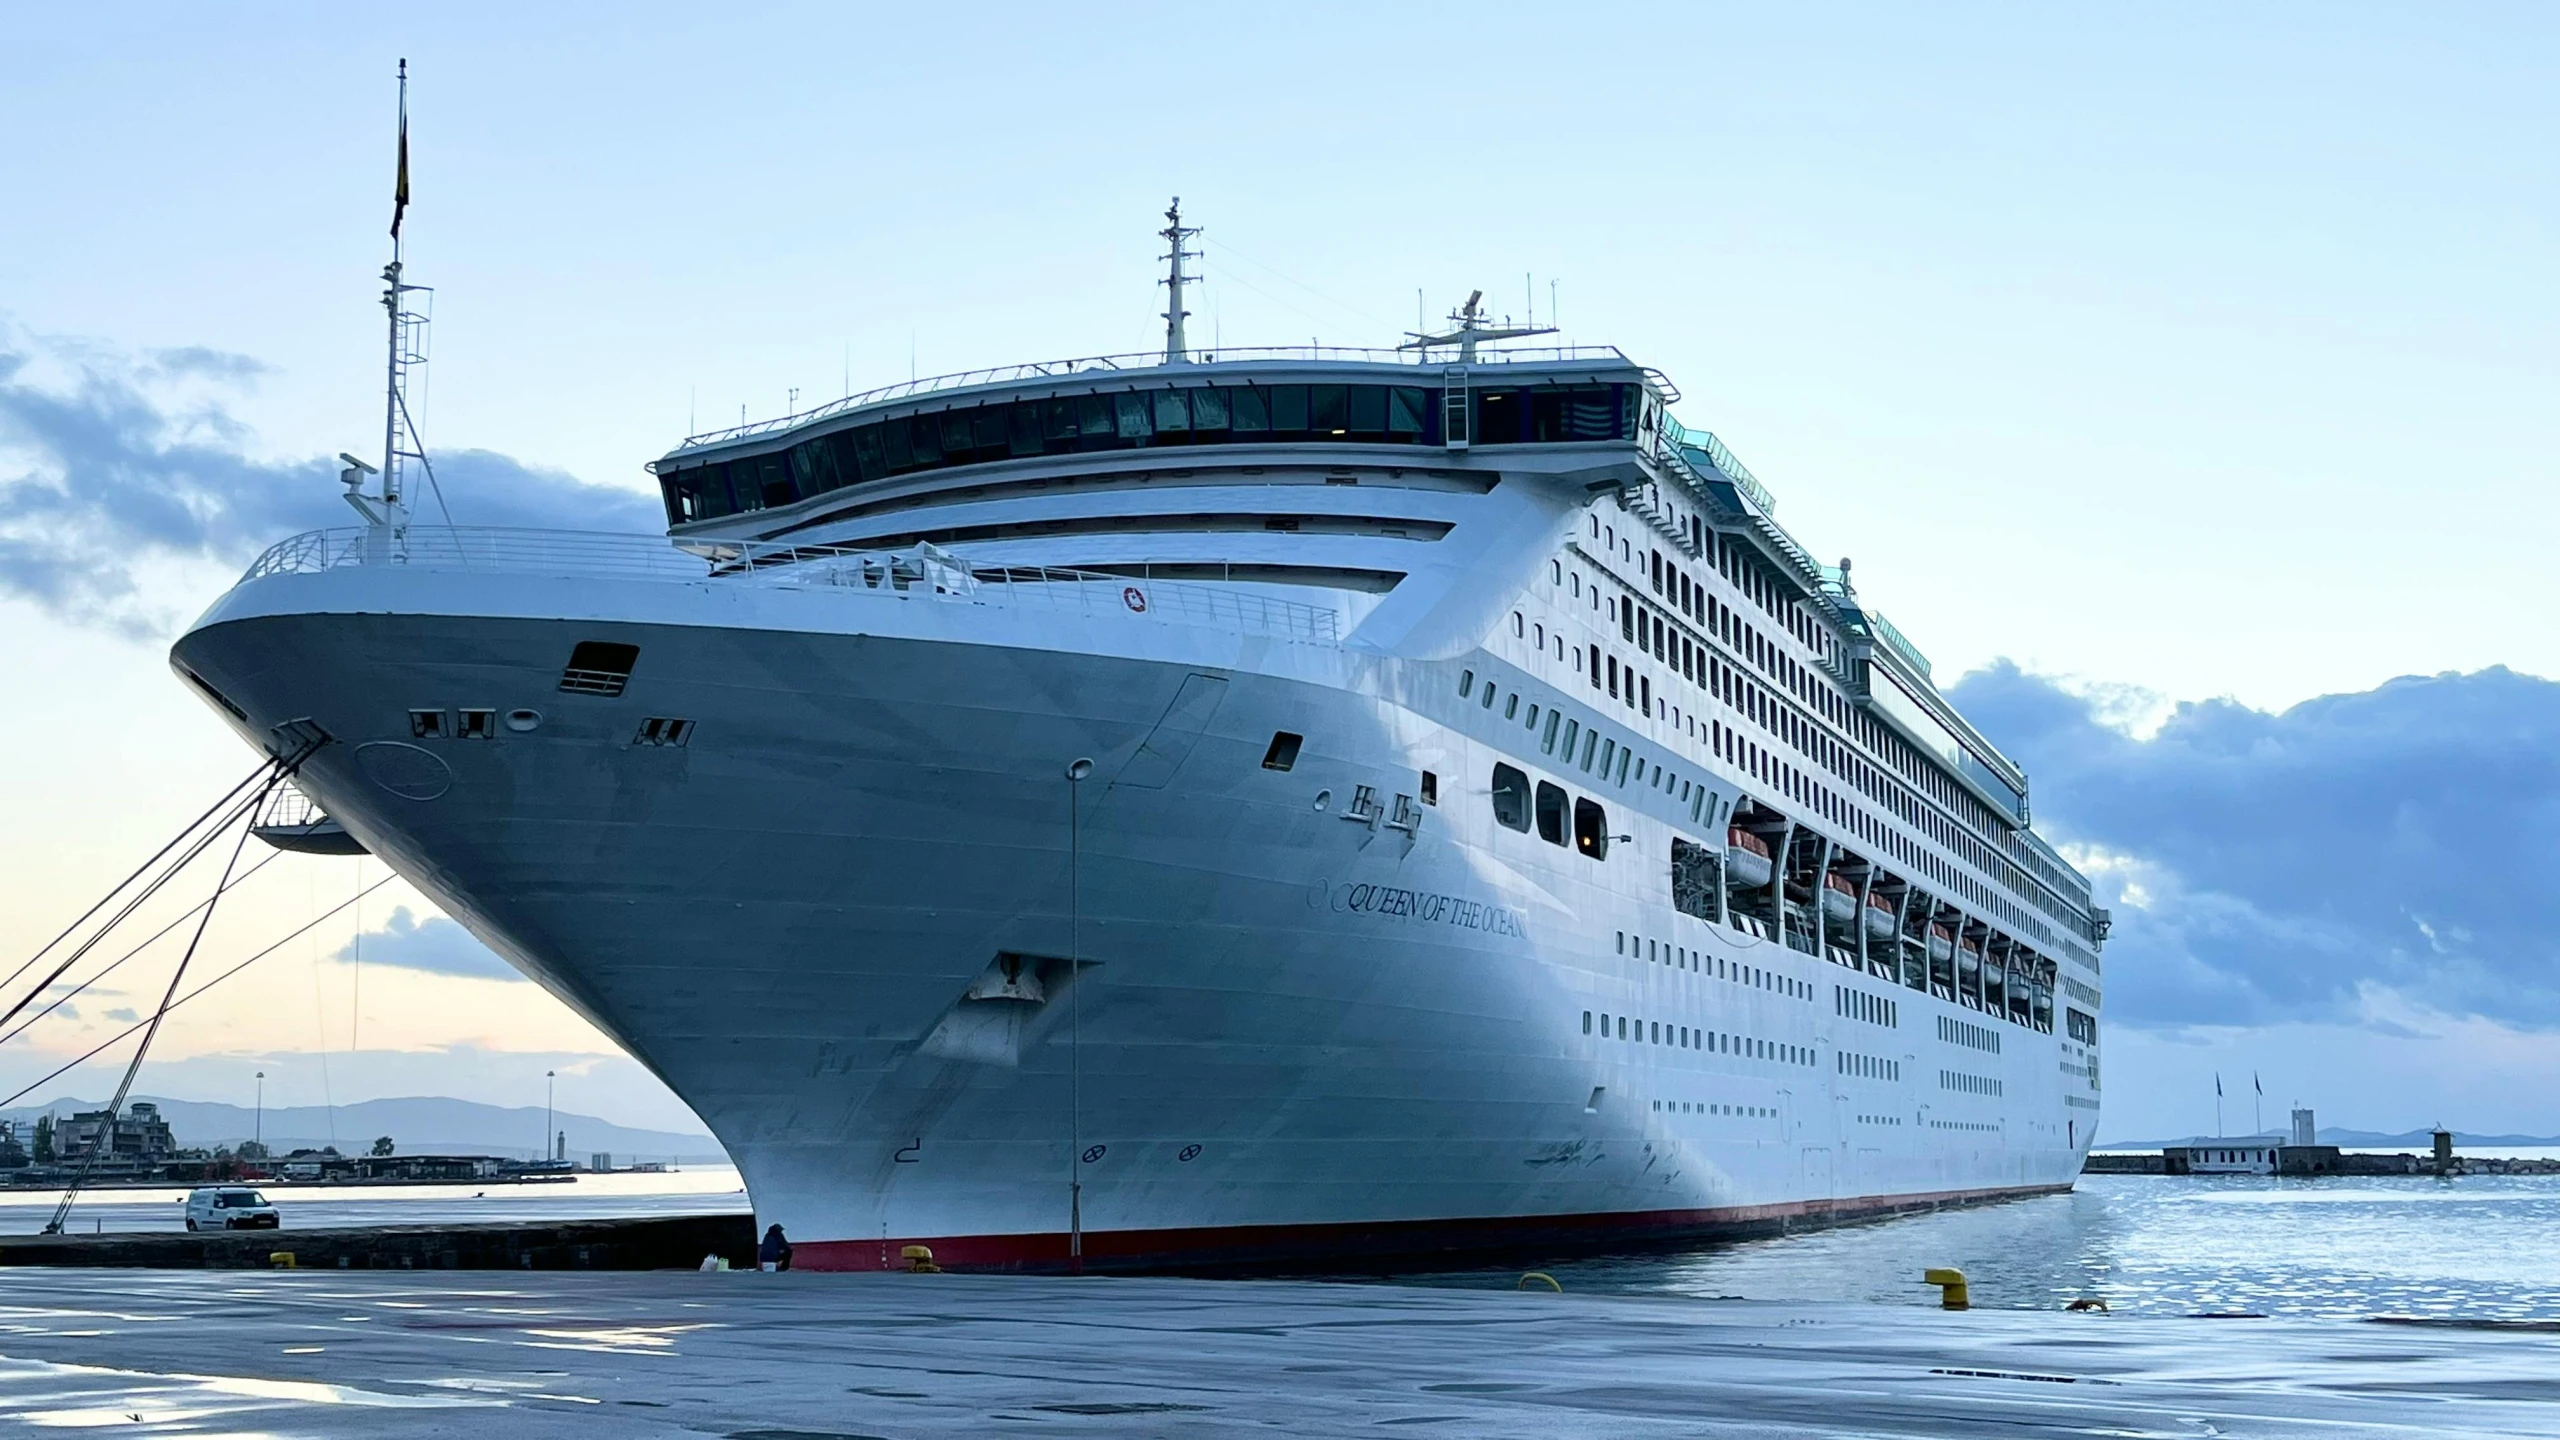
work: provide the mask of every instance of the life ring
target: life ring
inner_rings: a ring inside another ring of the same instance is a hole
[[[1124,604],[1134,613],[1145,613],[1148,608],[1147,598],[1141,588],[1134,586],[1124,586],[1123,595]]]

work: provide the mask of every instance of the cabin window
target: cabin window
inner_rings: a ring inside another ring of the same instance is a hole
[[[1436,807],[1438,800],[1438,783],[1436,773],[1428,770],[1421,771],[1419,786],[1422,803]]]
[[[1494,767],[1492,777],[1492,801],[1495,818],[1504,827],[1524,832],[1530,828],[1531,788],[1526,774],[1512,766],[1497,763]]]
[[[1575,835],[1577,848],[1584,854],[1596,860],[1605,860],[1610,840],[1605,810],[1598,804],[1588,799],[1577,799],[1574,806]]]
[[[1279,731],[1274,734],[1262,762],[1262,767],[1268,770],[1287,771],[1293,768],[1303,742],[1303,736],[1291,732]]]
[[[1536,829],[1541,838],[1560,847],[1566,844],[1565,831],[1568,796],[1561,787],[1542,781],[1536,786]]]

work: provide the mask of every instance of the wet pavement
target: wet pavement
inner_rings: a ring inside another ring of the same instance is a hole
[[[2041,1436],[2560,1435],[2560,1334],[2551,1329],[2382,1324],[2339,1320],[2173,1319],[2025,1311],[1942,1312],[1880,1306],[1283,1282],[659,1272],[506,1274],[54,1270],[0,1271],[0,1432],[74,1426],[207,1436],[717,1436],[745,1440],[928,1436],[1425,1433],[1474,1436]]]

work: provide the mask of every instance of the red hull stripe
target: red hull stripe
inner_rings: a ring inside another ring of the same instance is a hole
[[[1386,1222],[1091,1231],[1083,1236],[1082,1269],[1125,1271],[1211,1265],[1298,1264],[1332,1259],[1448,1256],[1534,1245],[1593,1250],[1617,1243],[1738,1236],[1948,1206],[2067,1192],[2071,1185],[2055,1184],[1704,1209]],[[903,1246],[925,1244],[945,1270],[1051,1271],[1075,1268],[1067,1233],[1061,1232],[794,1242],[793,1268],[828,1271],[904,1270]]]

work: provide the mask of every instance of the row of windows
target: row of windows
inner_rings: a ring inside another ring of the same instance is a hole
[[[1444,443],[1442,390],[1421,386],[1337,384],[1184,386],[968,405],[889,418],[819,434],[772,453],[667,469],[659,476],[670,525],[781,506],[854,484],[915,472],[1013,459],[1156,447],[1236,443],[1311,442],[1437,446]],[[1639,390],[1630,384],[1478,388],[1470,392],[1472,443],[1568,443],[1630,439]]]
[[[1496,763],[1492,771],[1491,800],[1495,820],[1506,828],[1526,833],[1534,826],[1540,838],[1560,847],[1567,845],[1568,806],[1573,847],[1591,859],[1605,860],[1610,839],[1605,808],[1587,798],[1571,798],[1560,786],[1541,780],[1533,786],[1525,773],[1508,764]]]
[[[1999,1097],[2003,1092],[2002,1082],[1998,1079],[1952,1070],[1941,1070],[1940,1075],[1940,1086],[1943,1090],[1984,1096]]]
[[[1929,1123],[1931,1128],[1946,1131],[1961,1131],[1981,1133],[1997,1133],[2001,1127],[1996,1123],[1969,1122],[1944,1120],[1934,1120]]]
[[[2097,1023],[2095,1017],[2076,1008],[2066,1007],[2066,1032],[2071,1039],[2085,1045],[2095,1045],[2097,1041]]]
[[[1708,1102],[1666,1101],[1658,1099],[1652,1102],[1655,1111],[1668,1110],[1673,1113],[1706,1114],[1745,1118],[1775,1118],[1778,1112],[1774,1107],[1740,1106]]]
[[[1875,995],[1855,988],[1835,985],[1835,1013],[1843,1017],[1888,1027],[1898,1027],[1898,1002],[1888,997]]]
[[[1598,1038],[1621,1040],[1805,1066],[1816,1065],[1815,1052],[1811,1047],[1677,1025],[1600,1013],[1596,1017]],[[1582,1012],[1583,1034],[1595,1033],[1595,1012]]]
[[[1855,1117],[1856,1123],[1881,1126],[1899,1126],[1905,1123],[1900,1116],[1874,1115],[1859,1115]]]
[[[1835,1052],[1836,1071],[1842,1075],[1859,1078],[1899,1081],[1899,1062],[1891,1059],[1849,1052]]]
[[[1996,1030],[1974,1024],[1949,1016],[1939,1016],[1937,1028],[1939,1041],[1999,1054],[2001,1050],[2000,1035]]]

